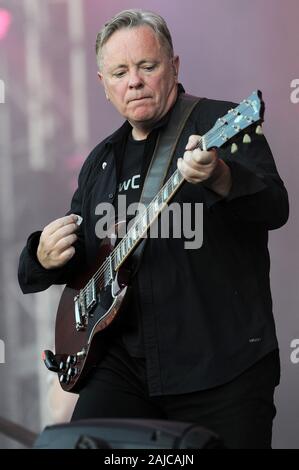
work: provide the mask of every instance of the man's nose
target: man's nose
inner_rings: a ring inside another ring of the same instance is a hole
[[[143,81],[138,71],[136,70],[131,70],[129,76],[129,87],[132,88],[139,88],[143,86]]]

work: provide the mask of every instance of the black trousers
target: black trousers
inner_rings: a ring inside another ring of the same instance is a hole
[[[223,385],[207,390],[177,395],[173,395],[149,397],[147,392],[145,360],[140,358],[133,358],[128,355],[124,348],[114,347],[93,373],[81,393],[72,417],[72,421],[81,419],[98,418],[127,418],[158,419],[189,422],[194,422],[218,434],[223,439],[225,447],[237,449],[271,448],[272,430],[272,423],[276,413],[273,398],[275,387],[279,382],[280,373],[279,354],[277,350],[270,353],[235,379]]]

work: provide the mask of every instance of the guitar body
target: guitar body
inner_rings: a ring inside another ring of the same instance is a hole
[[[98,266],[105,265],[105,261],[114,248],[116,239],[115,234],[120,227],[120,223],[111,228],[111,233],[102,241],[95,269],[84,273],[73,281],[71,286],[67,285],[62,294],[56,315],[55,336],[55,358],[59,366],[58,376],[62,388],[66,391],[78,393],[84,380],[92,368],[99,360],[98,334],[109,326],[121,310],[128,289],[129,273],[125,268],[120,268],[109,285],[98,291],[95,304],[92,309],[82,320],[79,329],[75,311],[75,304],[74,299],[80,295],[80,291],[86,284],[91,275],[95,272]]]

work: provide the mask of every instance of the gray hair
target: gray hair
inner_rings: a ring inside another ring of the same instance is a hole
[[[139,9],[130,9],[122,11],[115,16],[107,23],[103,27],[97,35],[96,44],[96,49],[97,61],[99,68],[101,67],[102,51],[103,46],[116,31],[125,28],[132,28],[144,25],[146,25],[152,28],[165,48],[170,57],[173,57],[173,45],[171,35],[164,19],[159,15],[153,12]]]

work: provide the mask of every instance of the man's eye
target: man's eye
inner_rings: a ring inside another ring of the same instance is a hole
[[[155,67],[155,65],[150,65],[152,66],[144,66],[144,69],[148,71],[150,71],[154,69]]]
[[[117,78],[120,78],[126,73],[123,71],[119,72],[117,72],[112,75]]]

